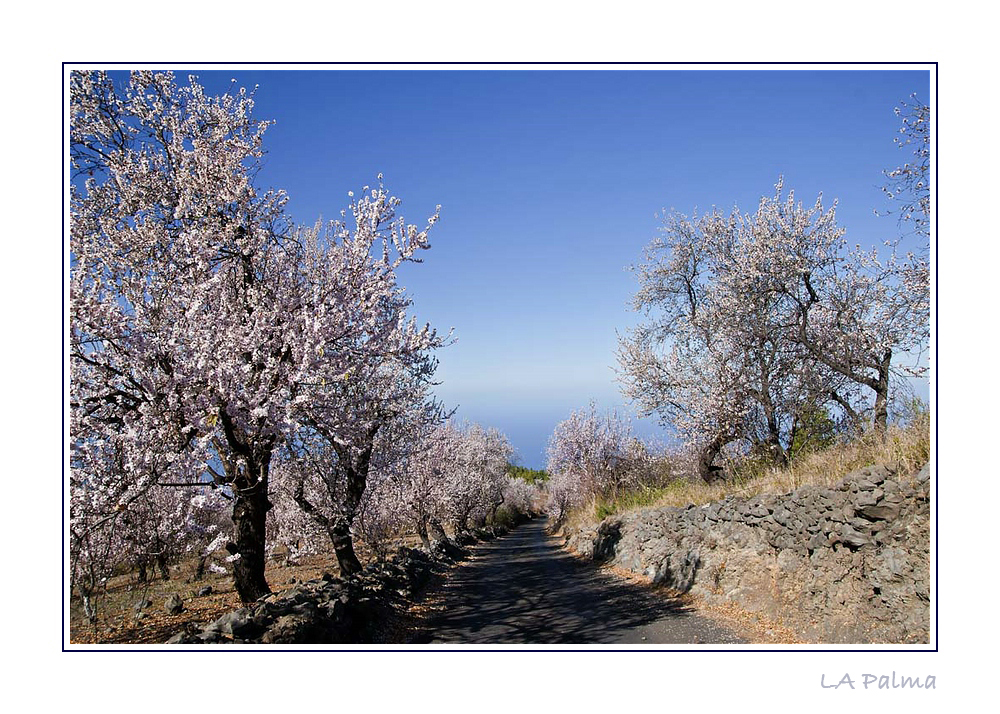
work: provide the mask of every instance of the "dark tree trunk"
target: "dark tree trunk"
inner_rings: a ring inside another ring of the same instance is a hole
[[[447,536],[439,520],[435,518],[430,518],[427,523],[427,529],[432,540],[439,541],[448,541]]]
[[[874,429],[881,434],[885,434],[888,422],[888,398],[890,369],[892,350],[886,350],[878,367],[878,380],[875,388],[876,396],[874,410]]]
[[[204,576],[207,563],[208,555],[199,557],[198,564],[193,579],[195,581],[200,581]]]
[[[246,477],[235,483],[234,492],[233,518],[235,541],[227,546],[229,552],[240,555],[234,562],[234,585],[243,603],[250,603],[271,592],[265,577],[266,554],[265,533],[267,512],[272,506],[267,497],[270,454],[268,451],[263,457],[248,464],[247,473],[257,476],[252,485]]]
[[[265,578],[265,535],[266,513],[270,506],[265,489],[257,487],[246,491],[234,490],[233,520],[235,540],[229,547],[230,552],[239,556],[234,562],[233,574],[235,587],[243,603],[250,603],[271,592]]]
[[[723,470],[719,467],[714,465],[715,459],[729,440],[729,436],[721,435],[714,438],[701,452],[698,463],[698,468],[699,476],[707,483],[711,483],[717,480],[724,480],[725,476]]]
[[[788,465],[788,453],[781,444],[780,431],[777,420],[773,414],[768,416],[768,435],[763,444],[766,453],[773,465],[783,467]]]
[[[844,398],[835,390],[830,392],[831,398],[842,408],[852,430],[860,432],[864,426],[861,417],[848,401]]]
[[[469,514],[465,514],[453,520],[452,525],[454,538],[458,543],[462,544],[465,539],[470,535],[469,528]]]
[[[156,557],[156,562],[161,574],[163,580],[170,580],[169,570],[165,554],[160,553]]]
[[[488,520],[491,524],[495,524],[496,520],[496,515],[500,507],[503,506],[505,499],[501,493],[498,501],[491,502],[491,511]],[[486,521],[484,518],[484,525]]]
[[[363,568],[354,550],[351,529],[362,500],[367,484],[367,478],[374,446],[374,441],[382,422],[377,421],[369,429],[365,436],[364,445],[355,455],[350,448],[340,445],[335,439],[329,439],[344,469],[346,477],[346,494],[339,514],[331,520],[327,528],[330,535],[342,574],[346,575],[358,572]],[[336,503],[336,497],[332,482],[327,481],[331,499]]]
[[[431,545],[427,525],[427,519],[425,518],[417,521],[417,532],[421,540],[422,545],[424,549],[429,552]]]
[[[231,485],[233,496],[233,512],[234,540],[226,545],[227,552],[238,556],[233,563],[234,586],[243,603],[251,603],[271,592],[265,577],[266,551],[266,514],[272,506],[268,498],[269,469],[274,443],[273,438],[256,441],[239,432],[228,413],[223,408],[219,415],[232,456],[241,456],[240,460],[232,458],[220,449],[219,454]]]
[[[773,354],[773,350],[769,349],[763,340],[759,346],[759,359],[762,378],[760,389],[759,400],[766,418],[767,434],[764,440],[759,446],[772,465],[782,467],[788,465],[788,454],[782,444],[778,410],[771,392],[772,387],[770,377]]]
[[[353,547],[353,542],[350,531],[350,522],[344,518],[338,518],[333,521],[327,529],[333,545],[342,576],[350,575],[362,571],[362,566]]]
[[[304,481],[300,480],[294,493],[293,498],[302,510],[325,529],[329,537],[338,561],[341,575],[348,575],[361,571],[362,567],[354,549],[350,529],[360,498],[352,505],[350,482],[352,478],[352,469],[347,469],[348,487],[349,494],[343,505],[339,514],[332,517],[326,516],[307,499],[304,493]],[[336,501],[336,492],[332,481],[326,482],[332,500]]]

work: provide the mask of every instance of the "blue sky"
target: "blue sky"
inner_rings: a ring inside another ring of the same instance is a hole
[[[910,158],[892,144],[901,123],[892,110],[913,93],[929,101],[928,71],[816,70],[677,70],[664,67],[651,70],[492,71],[487,69],[422,71],[340,70],[193,71],[212,94],[227,91],[233,77],[241,87],[259,85],[255,115],[277,121],[266,133],[267,158],[258,183],[288,190],[292,217],[300,224],[337,216],[348,195],[383,172],[387,188],[403,200],[403,215],[420,225],[439,203],[443,208],[423,264],[404,268],[401,279],[413,296],[415,314],[444,332],[453,327],[458,342],[440,352],[438,396],[463,418],[499,428],[509,436],[525,466],[544,467],[544,446],[555,424],[593,399],[602,407],[629,411],[614,376],[616,334],[638,321],[628,304],[637,284],[625,267],[640,260],[643,247],[656,235],[661,209],[691,211],[736,205],[753,212],[760,195],[770,194],[779,175],[808,204],[822,191],[826,202],[839,199],[838,220],[854,243],[877,244],[899,233],[894,218],[872,215],[887,205],[880,191],[882,172]],[[636,420],[638,434],[667,438],[652,420]]]

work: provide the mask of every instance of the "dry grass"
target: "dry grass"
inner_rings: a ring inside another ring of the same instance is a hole
[[[595,499],[569,516],[566,524],[568,531],[590,522],[601,520],[608,515],[642,508],[683,507],[719,501],[731,496],[748,499],[761,494],[785,494],[807,484],[829,487],[851,472],[870,465],[883,464],[894,467],[901,474],[914,473],[930,460],[929,416],[923,415],[907,427],[890,426],[883,440],[872,431],[850,442],[839,443],[820,451],[801,455],[787,468],[762,467],[753,463],[738,465],[729,480],[708,484],[699,479],[680,479],[660,488],[647,488],[620,495],[613,499]]]

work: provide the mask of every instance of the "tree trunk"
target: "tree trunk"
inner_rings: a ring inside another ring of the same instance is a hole
[[[859,433],[863,430],[864,426],[861,417],[848,401],[844,398],[835,390],[830,392],[831,398],[842,408],[847,419],[850,424],[851,429]]]
[[[763,383],[760,391],[761,395],[760,402],[766,417],[767,429],[767,435],[761,445],[767,458],[773,466],[783,467],[788,465],[788,454],[782,444],[781,437],[781,431],[776,407],[770,391],[771,387],[768,376],[768,360],[762,360]],[[763,343],[760,349],[764,349]]]
[[[429,552],[431,545],[427,525],[427,518],[418,520],[417,525],[417,532],[421,540],[424,550]]]
[[[91,600],[89,592],[82,595],[82,598],[84,610],[87,621],[91,624],[96,624],[97,620],[97,611]]]
[[[368,429],[363,448],[355,455],[350,448],[342,446],[334,439],[329,439],[344,467],[346,478],[346,493],[339,515],[334,518],[327,530],[331,538],[342,574],[346,575],[359,572],[362,568],[354,549],[350,530],[360,506],[366,487],[371,458],[374,448],[374,440],[382,422],[377,422]],[[326,480],[331,499],[336,504],[336,495],[332,481]]]
[[[205,573],[207,562],[209,556],[206,555],[199,557],[198,564],[193,579],[195,581],[199,581],[203,579]]]
[[[454,519],[452,523],[453,534],[455,541],[461,543],[461,540],[468,536],[469,532],[469,526],[468,522],[469,518],[469,514],[464,514]]]
[[[496,519],[496,515],[500,507],[504,504],[505,500],[501,492],[498,501],[491,502],[491,511],[488,520],[491,524],[495,524]]]
[[[163,580],[165,581],[170,579],[169,570],[165,554],[160,553],[156,557],[156,562],[161,574]]]
[[[345,518],[335,518],[327,529],[332,542],[339,565],[341,576],[349,575],[362,571],[362,566],[353,547],[353,542],[350,531],[350,522]]]
[[[776,419],[772,416],[768,418],[768,425],[769,433],[763,444],[764,449],[773,466],[783,467],[788,465],[788,453],[781,444],[780,431]]]
[[[350,530],[363,492],[365,479],[361,480],[360,491],[358,487],[358,475],[352,467],[346,467],[345,472],[348,484],[348,492],[338,514],[329,517],[320,512],[304,495],[304,480],[300,480],[292,497],[302,510],[325,529],[331,541],[342,575],[349,575],[361,571],[362,567],[354,549]],[[333,477],[324,479],[331,501],[337,501],[336,481]]]
[[[876,432],[883,435],[886,433],[888,421],[888,399],[890,368],[892,354],[892,350],[886,350],[878,367],[878,380],[876,388],[876,395],[874,411],[874,427]]]
[[[725,476],[722,469],[714,465],[714,461],[728,441],[728,437],[723,434],[714,438],[701,452],[698,463],[698,469],[699,475],[707,484],[717,480],[724,480]]]
[[[225,469],[233,494],[233,511],[234,541],[227,544],[226,550],[236,557],[233,566],[234,586],[243,603],[251,603],[271,592],[265,577],[266,552],[266,516],[272,505],[268,499],[269,470],[275,438],[254,439],[240,432],[225,409],[220,409],[219,416],[231,454],[220,448],[217,451]]]
[[[427,527],[430,535],[433,540],[444,541],[448,541],[446,533],[439,520],[435,518],[428,519]]]
[[[265,577],[265,535],[266,515],[271,505],[267,498],[267,482],[265,477],[263,483],[258,482],[252,488],[244,489],[234,488],[233,520],[235,541],[227,546],[228,551],[239,556],[235,561],[233,573],[235,587],[243,603],[250,603],[271,592]]]

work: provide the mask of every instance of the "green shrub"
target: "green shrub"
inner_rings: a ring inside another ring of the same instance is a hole
[[[825,408],[812,406],[808,406],[798,415],[793,438],[789,450],[789,459],[792,460],[801,455],[825,449],[833,445],[837,438],[837,426]]]
[[[644,485],[631,489],[603,496],[596,497],[594,503],[594,514],[598,521],[607,517],[621,512],[654,504],[680,482],[673,482],[664,487],[652,487]]]
[[[518,478],[525,481],[530,484],[543,484],[549,480],[550,476],[545,470],[530,469],[525,467],[509,464],[507,474],[513,478]]]
[[[520,514],[505,506],[500,506],[489,521],[489,525],[507,529],[511,529],[518,524]]]

